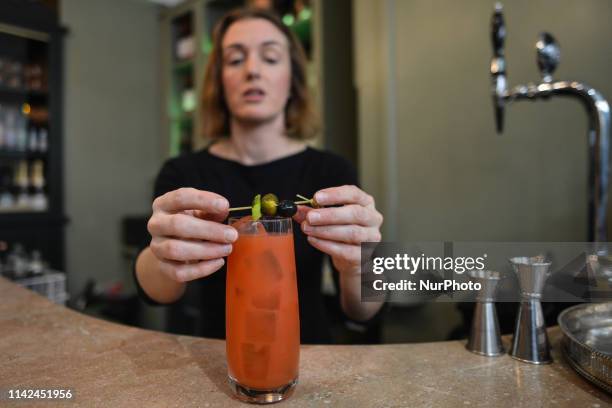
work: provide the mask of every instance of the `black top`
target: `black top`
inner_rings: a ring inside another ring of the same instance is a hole
[[[156,179],[154,198],[181,187],[191,187],[217,193],[228,199],[231,207],[249,205],[256,194],[274,193],[281,199],[296,199],[296,193],[310,198],[320,189],[348,184],[358,184],[355,169],[348,161],[337,155],[308,147],[304,151],[266,163],[249,166],[213,155],[206,149],[166,161]],[[301,338],[302,343],[332,343],[331,330],[321,291],[322,281],[322,264],[325,254],[310,245],[298,224],[294,222],[294,235],[300,316]],[[225,264],[222,269],[207,277],[188,283],[186,294],[178,302],[183,304],[178,311],[176,303],[170,312],[168,330],[176,332],[184,331],[179,326],[188,318],[194,328],[189,334],[225,339],[225,299],[226,269]],[[149,304],[157,304],[146,295],[136,280],[139,295]]]

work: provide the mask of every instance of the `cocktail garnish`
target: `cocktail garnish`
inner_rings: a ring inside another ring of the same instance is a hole
[[[310,199],[298,194],[296,196],[302,200],[300,201],[283,200],[279,202],[278,197],[272,193],[268,193],[261,198],[260,194],[256,195],[251,206],[235,207],[229,209],[230,212],[250,209],[252,213],[252,217],[254,221],[258,220],[262,215],[271,216],[279,215],[285,217],[293,216],[297,211],[297,205],[309,205],[315,208],[321,208],[314,198]]]
[[[287,217],[291,217],[296,214],[297,210],[297,204],[290,200],[284,200],[279,203],[278,208],[278,213],[280,216]]]
[[[262,215],[261,212],[261,196],[262,195],[258,194],[254,197],[251,210],[252,214],[252,218],[254,222],[260,219]]]
[[[262,211],[264,215],[273,216],[277,214],[277,208],[279,204],[279,200],[277,196],[273,193],[269,193],[264,195],[261,202],[262,204]]]

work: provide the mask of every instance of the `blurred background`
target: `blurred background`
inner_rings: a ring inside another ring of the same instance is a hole
[[[503,136],[496,133],[491,96],[490,64],[492,55],[490,25],[494,0],[278,0],[260,1],[222,0],[3,0],[0,4],[0,263],[3,276],[23,281],[56,301],[98,317],[159,330],[166,328],[166,310],[146,306],[136,297],[131,275],[132,261],[146,233],[154,179],[164,159],[203,147],[208,142],[198,136],[203,124],[196,113],[214,24],[227,10],[243,5],[273,8],[300,38],[309,55],[308,80],[322,118],[323,130],[313,144],[345,156],[358,167],[363,189],[373,194],[384,217],[383,236],[384,241],[581,241],[587,240],[587,117],[580,102],[570,99],[518,103],[507,110]],[[540,81],[534,46],[540,31],[552,32],[561,46],[561,62],[554,79],[581,81],[612,97],[612,3],[606,0],[522,0],[505,3],[507,67],[509,86]],[[434,341],[463,336],[466,323],[456,306],[450,303],[419,303],[407,298],[392,304],[385,315],[366,327],[343,319],[330,299],[330,314],[337,316],[337,338],[343,342]],[[197,327],[185,327],[183,333],[197,334]],[[321,288],[333,299],[334,287]],[[184,310],[196,320],[198,310]]]

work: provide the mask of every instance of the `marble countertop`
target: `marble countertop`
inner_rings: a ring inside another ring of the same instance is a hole
[[[35,406],[132,407],[207,407],[246,406],[232,398],[226,378],[225,341],[173,335],[120,325],[93,318],[57,305],[0,277],[0,406],[30,407],[30,401],[7,400],[7,389],[72,389],[73,400],[37,402]],[[312,407],[487,407],[604,407],[612,404],[612,398],[576,374],[559,354],[559,331],[554,329],[549,331],[553,348],[554,363],[543,366],[523,364],[506,356],[491,358],[475,355],[465,350],[465,341],[385,345],[343,346],[302,346],[299,383],[293,396],[279,406]]]

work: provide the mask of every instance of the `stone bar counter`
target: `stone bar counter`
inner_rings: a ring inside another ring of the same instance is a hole
[[[206,407],[247,406],[232,398],[226,377],[225,341],[173,335],[120,325],[93,318],[53,303],[0,277],[0,406],[159,407]],[[612,398],[582,378],[570,368],[559,353],[559,331],[552,328],[549,332],[552,341],[554,362],[550,365],[538,366],[518,362],[507,356],[489,358],[472,354],[465,349],[465,341],[385,345],[343,346],[302,346],[299,383],[292,397],[278,404],[289,407],[470,407],[603,407],[612,405]],[[70,389],[74,397],[70,400],[51,400],[41,401],[8,399],[9,389]]]

